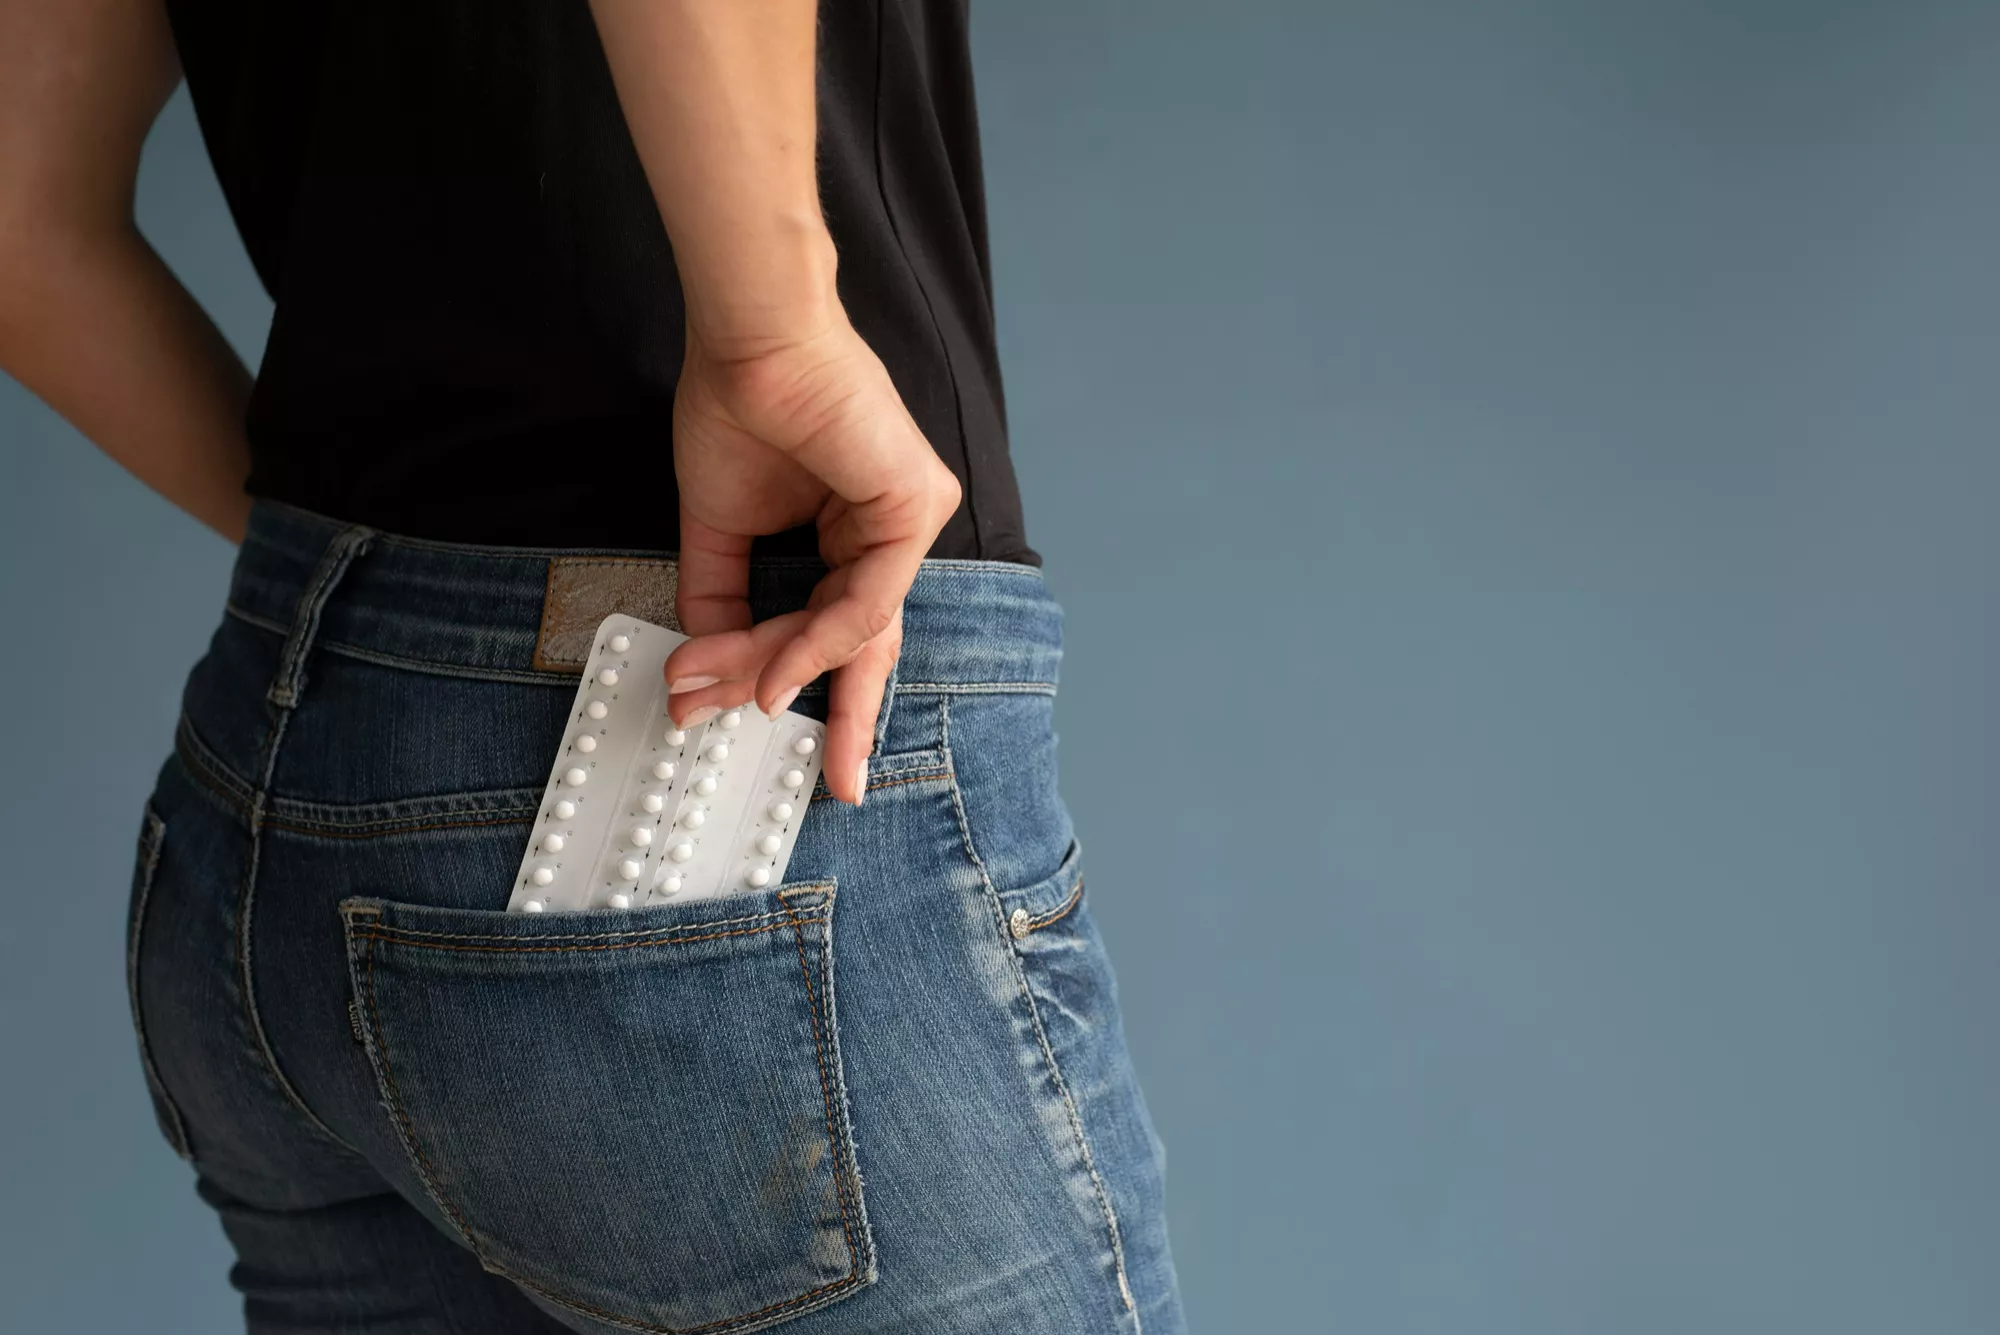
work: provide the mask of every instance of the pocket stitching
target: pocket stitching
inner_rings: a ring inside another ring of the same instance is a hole
[[[688,936],[677,936],[612,941],[604,944],[574,945],[487,945],[455,944],[449,939],[442,941],[400,941],[416,949],[505,954],[522,953],[582,953],[695,943],[726,938],[760,934],[780,929],[788,924],[781,919],[762,926]],[[401,938],[390,930],[355,931],[356,938],[395,943]]]
[[[791,919],[803,980],[807,993],[814,1033],[816,1056],[826,1118],[829,1148],[840,1161],[842,1140],[838,1133],[832,1089],[826,1064],[818,992],[813,988],[804,945],[804,925],[796,911],[787,903],[784,908]],[[849,1282],[859,1274],[862,1264],[861,1254],[855,1245],[850,1214],[848,1174],[850,1163],[837,1161],[834,1172],[835,1186],[840,1197],[843,1220],[843,1235],[850,1252],[850,1273],[838,1283]],[[824,906],[829,926],[832,896],[828,896]]]
[[[1029,916],[1024,923],[1024,932],[1033,932],[1049,926],[1070,914],[1082,901],[1084,890],[1084,878],[1080,875],[1069,897],[1059,907],[1039,916]]]
[[[835,882],[829,881],[786,884],[775,891],[780,902],[787,905],[786,913],[776,911],[708,922],[598,933],[552,932],[536,939],[555,941],[620,941],[641,938],[665,938],[675,933],[788,918],[790,898],[824,893],[830,901],[836,890]],[[355,896],[342,902],[339,910],[355,937],[371,931],[384,940],[403,942],[422,949],[425,942],[408,938],[425,938],[444,941],[523,941],[519,934],[434,931],[381,922],[384,901]]]
[[[139,963],[152,891],[164,844],[165,822],[149,799],[144,807],[144,819],[139,844],[139,882],[132,908],[131,939],[128,949],[128,982],[133,1024],[144,1077],[161,1115],[163,1136],[178,1157],[192,1163],[192,1150],[183,1115],[161,1080],[146,1032],[141,1002]]]
[[[451,1219],[484,1268],[572,1310],[630,1329],[662,1335],[701,1335],[729,1331],[797,1306],[799,1315],[864,1282],[862,1253],[855,1245],[850,1214],[848,1173],[852,1170],[851,1152],[843,1154],[825,1060],[818,992],[812,987],[803,942],[804,922],[788,903],[785,908],[793,926],[814,1030],[816,1056],[826,1115],[829,1146],[836,1159],[834,1178],[841,1202],[844,1238],[850,1253],[850,1271],[838,1279],[766,1307],[693,1327],[674,1328],[644,1323],[551,1291],[494,1262],[476,1240],[466,1220],[439,1188],[436,1172],[421,1148],[395,1082],[382,1031],[374,985],[375,942],[396,942],[386,931],[352,931],[353,937],[369,942],[364,952],[366,989],[369,1003],[370,1043],[407,1152],[412,1156],[427,1194]],[[529,951],[544,950],[596,951],[631,948],[640,945],[673,945],[774,931],[787,924],[781,921],[765,927],[659,941],[630,941],[594,946],[518,948]],[[413,949],[509,953],[506,948],[406,942]],[[832,893],[813,911],[831,915]]]
[[[453,1221],[463,1239],[484,1266],[488,1260],[465,1220],[437,1186],[435,1172],[417,1139],[399,1091],[396,1086],[386,1044],[379,1037],[382,1033],[374,983],[375,941],[383,938],[367,935],[368,944],[364,952],[366,985],[370,1020],[369,1047],[376,1059],[387,1097],[397,1120],[399,1136],[414,1161],[427,1194]]]

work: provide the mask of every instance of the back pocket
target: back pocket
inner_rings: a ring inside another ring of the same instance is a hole
[[[839,1299],[875,1277],[845,1100],[834,1016],[831,924],[835,889],[826,883],[632,911],[535,915],[424,907],[375,898],[342,903],[359,1027],[383,1098],[418,1178],[487,1268],[585,1316],[642,1330],[710,1335],[759,1329]]]

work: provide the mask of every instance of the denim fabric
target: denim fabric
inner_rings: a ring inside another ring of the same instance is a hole
[[[1062,1335],[1182,1331],[1162,1212],[1162,1152],[1129,1067],[1107,958],[1085,903],[1083,858],[1058,791],[1052,718],[1062,616],[1034,568],[987,562],[927,561],[905,606],[906,636],[859,810],[815,792],[783,886],[685,905],[534,917],[501,912],[578,679],[532,666],[550,552],[419,543],[259,502],[211,648],[189,677],[177,740],[144,813],[132,898],[129,978],[145,1076],[167,1141],[192,1162],[240,1257],[234,1273],[253,1331],[627,1331]],[[768,562],[753,572],[758,616],[803,606],[818,567]],[[820,683],[796,707],[824,715]]]

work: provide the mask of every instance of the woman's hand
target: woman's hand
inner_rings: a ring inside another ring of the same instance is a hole
[[[666,662],[670,714],[684,726],[750,701],[775,717],[821,672],[832,671],[824,770],[828,789],[841,800],[860,803],[881,695],[901,644],[901,606],[927,550],[960,501],[960,487],[913,421],[882,364],[837,309],[815,332],[751,351],[718,352],[691,327],[676,402],[674,452],[682,506],[678,613],[690,637]],[[748,599],[750,539],[814,520],[829,573],[814,590],[807,609],[753,625]]]
[[[959,502],[960,488],[911,419],[882,364],[851,327],[836,295],[834,246],[822,220],[815,167],[815,58],[818,0],[590,0],[623,109],[671,240],[686,306],[688,335],[675,409],[675,455],[682,509],[679,614],[692,639],[666,663],[672,716],[691,723],[700,710],[754,702],[776,715],[810,679],[834,669],[823,766],[827,787],[838,798],[859,804],[882,690],[900,645],[900,608],[923,556]],[[747,599],[750,539],[816,520],[828,573],[805,610],[753,626]]]

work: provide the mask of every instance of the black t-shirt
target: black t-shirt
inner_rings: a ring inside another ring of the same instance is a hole
[[[276,312],[248,416],[253,492],[389,531],[452,541],[545,546],[677,547],[670,413],[683,350],[683,307],[668,239],[632,142],[586,0],[168,0],[175,36],[198,117],[226,198]],[[965,0],[822,0],[818,83],[822,204],[839,253],[838,286],[852,322],[885,363],[916,421],[964,487],[964,499],[932,555],[1032,562],[1005,439]],[[759,542],[760,552],[813,552],[807,528]]]

